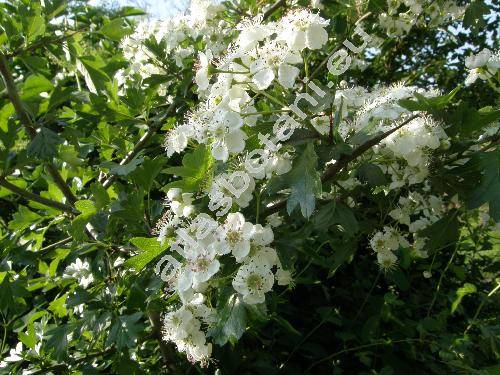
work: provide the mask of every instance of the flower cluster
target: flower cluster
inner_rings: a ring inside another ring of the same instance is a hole
[[[81,286],[86,289],[94,280],[93,274],[90,269],[90,264],[86,261],[82,261],[79,257],[76,261],[67,266],[63,274],[63,278],[76,278]]]
[[[116,73],[115,78],[121,87],[128,87],[132,85],[144,85],[144,80],[154,75],[163,75],[168,74],[168,69],[163,62],[172,60],[177,68],[185,68],[197,53],[196,42],[201,39],[202,43],[214,53],[220,53],[227,47],[223,30],[229,31],[229,25],[218,16],[225,8],[221,5],[209,0],[195,0],[191,2],[186,15],[173,17],[163,20],[143,20],[137,27],[134,33],[124,38],[121,43],[121,47],[124,56],[130,63],[127,69],[121,69]],[[161,95],[165,95],[169,84],[163,83],[158,90]],[[161,51],[160,57],[155,51]]]
[[[166,314],[164,325],[165,339],[175,342],[179,350],[185,352],[192,362],[206,362],[211,352],[211,344],[207,342],[206,333],[216,322],[216,309],[211,307],[205,296],[211,294],[219,285],[221,277],[232,277],[232,285],[235,291],[233,298],[235,303],[257,304],[265,302],[265,294],[271,290],[276,280],[279,285],[286,285],[291,281],[289,272],[283,270],[275,249],[270,246],[274,237],[271,227],[248,222],[241,213],[229,213],[224,222],[219,222],[206,214],[199,214],[191,221],[183,220],[178,216],[178,224],[174,230],[175,241],[171,246],[177,253],[175,258],[170,259],[170,274],[167,279],[171,288],[178,294],[182,302],[181,307]],[[177,192],[169,191],[169,196],[176,196]],[[184,216],[183,212],[177,211]]]
[[[408,33],[414,25],[435,27],[452,20],[454,20],[462,17],[466,9],[457,5],[456,2],[450,0],[444,1],[408,0],[387,0],[388,12],[380,14],[379,19],[379,23],[382,28],[386,30],[387,35],[392,36],[401,36]]]
[[[488,49],[486,48],[481,51],[475,55],[472,55],[466,58],[465,63],[466,68],[470,70],[468,76],[465,81],[465,84],[468,86],[474,83],[478,78],[482,80],[489,80],[495,76],[497,72],[500,68],[500,52],[493,53]]]
[[[409,247],[409,244],[405,237],[394,228],[390,227],[384,227],[382,231],[377,231],[370,240],[370,245],[377,255],[377,261],[381,269],[386,270],[391,270],[396,264],[398,259],[394,252],[401,247]]]
[[[159,226],[159,241],[170,241],[172,252],[161,259],[169,262],[161,274],[162,278],[179,298],[179,303],[165,315],[164,324],[165,339],[173,342],[191,361],[206,364],[210,356],[222,309],[214,297],[220,288],[225,288],[230,296],[225,302],[234,306],[262,305],[275,285],[289,285],[293,282],[291,271],[284,268],[273,244],[274,228],[283,224],[278,212],[268,216],[266,226],[249,222],[244,213],[255,197],[259,197],[269,180],[292,170],[296,149],[288,141],[297,128],[314,130],[317,142],[331,136],[333,117],[337,123],[335,134],[347,144],[356,137],[372,136],[390,131],[389,135],[359,158],[378,167],[389,179],[384,191],[406,191],[409,185],[413,189],[388,216],[394,220],[375,233],[369,242],[382,269],[389,270],[397,264],[399,248],[413,248],[416,257],[426,257],[425,247],[426,239],[418,232],[440,219],[447,209],[439,197],[426,194],[431,154],[436,149],[449,147],[449,140],[441,125],[430,118],[409,110],[400,104],[402,99],[411,99],[416,93],[430,99],[439,95],[439,91],[422,89],[400,83],[388,87],[380,86],[370,90],[359,86],[350,87],[344,80],[336,85],[330,102],[336,113],[321,109],[310,119],[298,105],[302,99],[315,107],[327,93],[312,81],[300,80],[302,71],[307,76],[304,54],[320,50],[329,40],[327,29],[330,22],[311,10],[293,9],[277,22],[265,22],[259,17],[244,20],[237,25],[233,42],[222,55],[221,49],[207,41],[204,49],[198,51],[194,78],[200,102],[184,119],[169,130],[164,145],[168,156],[184,152],[189,145],[203,145],[213,163],[207,177],[196,191],[169,190],[165,204],[168,210]],[[460,11],[446,2],[441,8],[414,2],[392,4],[391,20],[401,6],[409,7],[408,16],[424,8],[425,16],[442,22]],[[363,184],[354,173],[347,172],[337,182],[346,191]],[[293,88],[303,92],[292,105],[287,105],[281,98],[291,95]],[[362,49],[374,40],[365,35]],[[351,196],[347,202],[352,208],[358,204]],[[183,46],[174,42],[167,52]],[[329,70],[337,64],[330,59],[327,65]],[[161,35],[161,39],[172,40],[168,33]],[[335,199],[333,192],[321,197]],[[337,160],[331,159],[326,165],[335,164]]]
[[[230,276],[237,303],[254,304],[265,302],[265,295],[276,284],[287,284],[292,281],[290,272],[282,268],[277,252],[271,247],[273,232],[270,226],[248,223],[241,212],[229,213],[234,204],[241,209],[248,207],[253,198],[256,187],[273,176],[287,173],[292,167],[294,149],[283,144],[297,128],[307,127],[307,120],[297,105],[287,107],[265,91],[275,87],[285,91],[295,87],[301,68],[303,50],[319,50],[328,40],[326,29],[329,22],[308,10],[294,10],[277,22],[264,23],[259,17],[243,21],[237,28],[239,33],[226,55],[215,61],[210,48],[200,53],[195,79],[202,102],[187,117],[183,123],[177,125],[168,133],[165,143],[167,155],[182,152],[190,142],[208,145],[213,158],[220,163],[203,193],[209,198],[208,208],[217,218],[202,212],[192,220],[192,195],[171,190],[167,195],[170,215],[160,232],[160,240],[171,235],[178,257],[171,264],[171,272],[167,280],[182,301],[182,308],[166,314],[166,338],[172,341],[194,361],[205,361],[210,352],[206,337],[199,333],[208,332],[216,318],[216,309],[210,310],[210,292],[233,262],[238,266]],[[371,91],[341,83],[332,104],[338,109],[340,120],[338,132],[344,140],[360,132],[378,133],[386,131],[412,113],[399,104],[399,100],[411,98],[417,92],[427,97],[437,96],[439,92],[418,89],[400,84]],[[392,179],[389,189],[420,183],[427,177],[428,152],[442,146],[446,136],[441,127],[430,119],[418,117],[395,132],[366,157],[381,167]],[[395,249],[410,246],[407,238],[395,229],[387,227],[373,237],[371,242],[381,266],[388,269],[396,263]],[[267,133],[257,135],[263,150],[246,147],[251,128],[275,113],[283,113]],[[320,113],[310,124],[321,134],[328,134],[331,118],[326,114]],[[205,315],[200,316],[193,312],[192,295],[203,295]],[[267,113],[257,111],[259,97],[267,99],[278,108]],[[278,215],[267,220],[272,225],[282,224]],[[311,83],[310,88],[321,96],[322,90]],[[293,111],[301,120],[297,121],[287,113]],[[184,342],[190,336],[190,346]]]
[[[246,133],[241,129],[245,126],[254,127],[260,115],[256,111],[251,93],[259,93],[267,89],[274,83],[288,90],[294,86],[300,71],[296,65],[302,62],[300,53],[306,49],[314,50],[322,47],[329,40],[325,28],[329,22],[307,10],[292,11],[278,22],[263,23],[260,18],[246,20],[238,26],[239,34],[226,55],[215,64],[210,61],[211,51],[200,54],[200,68],[196,74],[196,81],[200,90],[205,91],[206,100],[187,118],[185,123],[174,128],[169,134],[165,143],[168,156],[181,151],[187,146],[188,139],[194,139],[197,143],[210,144],[214,158],[226,162],[231,155],[238,154],[245,150]]]

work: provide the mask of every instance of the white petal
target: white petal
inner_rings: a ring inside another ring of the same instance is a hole
[[[220,160],[225,162],[228,160],[229,154],[228,148],[224,142],[216,142],[212,147],[212,155],[216,160]]]
[[[233,256],[235,256],[237,262],[241,263],[243,259],[249,254],[250,248],[250,242],[248,241],[242,241],[237,245],[233,248],[232,252]]]
[[[201,69],[197,71],[195,77],[195,81],[198,86],[200,91],[203,91],[207,89],[209,85],[208,73],[208,69],[202,68]]]
[[[278,77],[280,84],[286,88],[293,88],[293,86],[298,75],[300,71],[299,69],[293,66],[286,64],[282,64],[279,66],[278,73]]]
[[[306,33],[300,30],[296,31],[292,32],[291,38],[287,38],[287,42],[290,48],[295,51],[302,51],[306,46]]]
[[[238,153],[243,151],[245,147],[245,141],[247,137],[245,133],[241,130],[237,130],[232,132],[227,135],[225,141],[227,145],[228,150],[233,153]]]
[[[223,115],[223,123],[230,129],[236,129],[240,128],[243,124],[243,120],[239,114],[232,111],[229,111]]]
[[[321,26],[317,24],[313,24],[309,26],[306,32],[306,44],[308,48],[313,49],[320,49],[328,40],[328,34],[325,29]]]
[[[275,75],[272,69],[268,68],[260,71],[253,76],[252,81],[257,87],[259,90],[263,90],[269,87],[275,77]]]
[[[191,286],[192,284],[193,272],[187,269],[183,269],[180,274],[178,281],[178,286],[179,290],[183,291],[188,290]]]

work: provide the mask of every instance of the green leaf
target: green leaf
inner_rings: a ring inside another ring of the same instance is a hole
[[[312,220],[315,230],[323,231],[334,225],[341,225],[345,233],[349,236],[353,236],[359,229],[359,224],[352,210],[347,206],[339,202],[333,201],[320,208]]]
[[[28,146],[27,151],[28,156],[38,158],[44,160],[48,160],[53,157],[57,155],[57,145],[62,144],[64,140],[57,134],[51,130],[43,127],[39,129],[39,130],[34,138]]]
[[[247,317],[245,305],[240,299],[237,294],[230,294],[227,299],[223,299],[221,305],[225,306],[218,313],[218,324],[210,329],[209,328],[208,335],[213,338],[213,342],[221,346],[225,345],[228,341],[234,343],[240,339],[246,329]]]
[[[8,224],[8,228],[13,231],[17,231],[20,232],[41,220],[42,218],[41,216],[24,206],[19,206],[18,211],[13,215],[13,219]]]
[[[80,57],[77,61],[77,65],[78,69],[84,77],[87,86],[90,92],[95,93],[99,91],[106,91],[106,83],[111,82],[110,77],[105,73],[104,69],[106,64],[101,57],[97,56],[86,56],[84,57]]]
[[[155,179],[161,171],[167,160],[163,157],[159,156],[154,159],[145,159],[141,166],[135,169],[130,175],[131,179],[139,186],[143,188],[145,192],[149,192],[152,189]]]
[[[426,97],[419,93],[415,93],[416,101],[409,99],[405,99],[399,100],[398,104],[410,111],[425,111],[430,113],[434,113],[438,110],[442,109],[448,105],[454,97],[459,90],[460,90],[461,86],[458,86],[449,93],[441,96],[433,97]]]
[[[476,32],[480,29],[487,25],[484,17],[490,13],[490,9],[483,0],[476,0],[470,3],[465,12],[463,20],[463,27],[467,28],[471,27]]]
[[[144,10],[130,6],[125,6],[121,8],[120,8],[115,16],[120,17],[139,16],[148,14],[144,11]]]
[[[132,159],[129,163],[122,165],[112,162],[106,162],[100,165],[105,168],[109,168],[109,173],[114,175],[125,176],[129,175],[131,173],[136,170],[137,167],[143,162],[144,158],[140,157],[135,157],[137,158]]]
[[[197,146],[194,152],[185,154],[182,160],[182,166],[166,168],[165,173],[172,174],[183,178],[179,181],[167,184],[167,188],[171,188],[176,187],[180,188],[185,192],[195,192],[201,190],[202,187],[210,183],[214,161],[210,148],[202,144]]]
[[[42,98],[38,95],[43,92],[48,92],[52,91],[53,87],[52,83],[48,79],[41,75],[30,75],[24,82],[22,88],[21,95],[20,95],[23,100],[41,99]]]
[[[71,326],[64,324],[66,325],[57,326],[54,328],[47,331],[44,339],[48,338],[45,342],[45,347],[50,350],[53,349],[55,358],[59,361],[61,361],[67,357],[68,341],[68,336],[71,332],[72,328]]]
[[[49,21],[58,15],[63,11],[65,10],[68,4],[66,0],[53,0],[51,1],[46,1],[45,4],[44,8],[44,12],[46,15],[48,21]]]
[[[81,213],[71,222],[70,232],[73,237],[76,241],[82,241],[86,239],[85,230],[86,225],[97,211],[94,202],[89,200],[81,200],[76,202],[75,203],[75,207]]]
[[[97,211],[100,210],[108,205],[110,201],[110,198],[108,193],[104,187],[99,183],[95,183],[91,185],[91,189],[95,203],[95,207]]]
[[[462,300],[466,295],[476,293],[477,289],[475,285],[468,283],[466,283],[456,291],[456,297],[453,303],[452,302],[451,313],[452,315],[456,310],[460,304]]]
[[[0,310],[3,310],[8,308],[13,305],[14,302],[13,297],[13,293],[9,279],[8,273],[6,272],[0,272]]]
[[[363,163],[357,170],[357,176],[360,180],[360,181],[368,183],[370,186],[374,187],[384,185],[387,183],[387,179],[385,175],[380,167],[374,164],[368,163]]]
[[[467,208],[472,209],[478,208],[485,203],[489,203],[489,214],[496,222],[500,221],[500,150],[496,150],[491,152],[485,152],[481,153],[477,156],[480,160],[480,164],[483,170],[481,179],[475,190],[467,197]]]
[[[26,37],[27,43],[30,43],[45,32],[45,22],[44,17],[39,14],[36,15],[32,17],[29,17],[28,22],[27,20]]]
[[[460,226],[456,212],[452,212],[418,233],[420,233],[419,235],[428,239],[426,242],[426,248],[431,251],[435,251],[456,243],[459,237],[459,232]]]
[[[30,349],[35,349],[36,344],[37,342],[37,338],[35,332],[34,325],[30,322],[27,326],[27,328],[28,328],[26,333],[23,332],[19,332],[18,335],[19,340]]]
[[[128,259],[125,263],[126,267],[134,268],[137,272],[141,270],[149,263],[169,248],[169,244],[166,240],[163,244],[158,241],[157,238],[135,237],[130,240],[132,244],[142,251],[140,254]]]
[[[54,90],[50,97],[49,102],[48,111],[52,110],[58,107],[62,104],[69,101],[71,99],[71,95],[75,88],[71,87],[65,87],[57,86]]]
[[[115,344],[119,351],[127,347],[130,348],[137,346],[137,339],[139,335],[144,329],[144,325],[139,321],[143,315],[140,311],[133,314],[114,317],[112,325],[106,341],[106,345],[111,345]]]
[[[317,157],[312,143],[308,143],[305,147],[303,152],[298,156],[294,162],[291,170],[286,174],[282,176],[284,183],[292,190],[287,202],[287,211],[290,215],[298,205],[300,206],[301,212],[305,218],[309,218],[312,214],[315,208],[316,195],[321,192],[321,181],[319,172],[316,170],[317,164]]]
[[[102,26],[99,32],[108,38],[114,41],[119,41],[125,36],[133,32],[131,28],[124,27],[124,21],[120,18],[116,18]]]
[[[357,244],[355,241],[339,243],[330,243],[333,250],[333,254],[331,260],[334,262],[329,266],[330,270],[328,274],[328,278],[332,277],[336,272],[340,266],[347,262],[351,261],[357,249]]]
[[[67,311],[65,305],[66,300],[68,296],[67,294],[64,295],[52,301],[49,305],[48,310],[52,312],[56,317],[62,318],[66,316],[67,315]]]
[[[449,135],[453,135],[458,134],[465,137],[469,137],[473,134],[480,134],[481,131],[490,124],[496,121],[500,120],[500,109],[494,109],[491,107],[484,107],[478,110],[470,106],[467,102],[461,103],[445,120],[452,126],[446,130]]]

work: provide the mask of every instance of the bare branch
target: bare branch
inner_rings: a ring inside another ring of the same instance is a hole
[[[284,0],[279,0],[268,9],[264,14],[262,19],[265,20],[268,18],[276,11],[281,7],[286,5],[286,1]]]
[[[7,181],[4,176],[0,176],[0,185],[14,193],[15,193],[31,201],[37,202],[46,206],[54,208],[58,210],[72,214],[79,213],[73,207],[60,202],[45,198],[41,196],[20,188],[17,186]]]
[[[21,123],[26,129],[27,132],[32,140],[36,135],[36,130],[33,122],[25,108],[20,98],[13,78],[8,66],[8,60],[4,55],[0,54],[0,74],[3,78],[6,88],[8,96],[16,111],[18,117]],[[77,199],[65,182],[53,164],[48,162],[46,165],[48,171],[55,183],[63,193],[68,201],[73,205],[77,200]]]
[[[339,172],[349,164],[360,156],[365,152],[381,142],[381,141],[419,116],[420,115],[413,115],[397,126],[379,135],[372,138],[361,145],[350,154],[343,154],[335,164],[329,166],[325,171],[321,177],[321,181],[325,182],[337,176]],[[285,199],[265,208],[265,214],[269,215],[278,211],[286,205],[286,199]]]

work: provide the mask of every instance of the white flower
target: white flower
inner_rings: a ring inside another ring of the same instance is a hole
[[[209,70],[212,58],[213,58],[211,51],[207,49],[206,53],[200,52],[199,55],[199,67],[196,73],[195,78],[196,83],[200,91],[203,91],[207,89],[209,85]]]
[[[283,224],[283,220],[281,216],[277,212],[267,216],[266,220],[269,225],[273,227],[277,227],[282,225]]]
[[[212,154],[216,160],[227,161],[230,153],[240,153],[245,147],[245,141],[247,138],[246,134],[239,128],[243,125],[243,121],[240,115],[232,111],[226,111],[219,114],[214,122],[210,126],[214,141],[212,145]]]
[[[167,204],[175,215],[179,217],[189,217],[194,211],[194,207],[192,204],[192,193],[182,193],[182,190],[178,188],[172,188],[167,193]]]
[[[282,267],[278,267],[276,272],[275,275],[276,280],[278,285],[282,286],[291,285],[293,284],[293,281],[292,272],[288,270],[283,269]]]
[[[15,348],[11,348],[9,352],[9,355],[6,357],[4,359],[5,362],[14,362],[21,361],[23,358],[21,356],[23,350],[23,346],[22,342],[18,342]]]
[[[325,29],[329,22],[318,15],[306,10],[299,10],[284,17],[280,22],[279,27],[278,38],[285,41],[291,50],[296,51],[301,51],[305,48],[314,49],[320,49],[328,40],[328,35]]]
[[[183,307],[180,308],[180,309],[166,314],[164,318],[164,324],[163,329],[164,337],[166,341],[176,341],[184,339],[188,334],[187,330],[192,323],[195,318],[194,317],[191,311]]]
[[[397,256],[393,253],[390,251],[385,251],[377,253],[377,261],[381,269],[382,269],[386,271],[390,270],[396,266],[397,262]]]
[[[264,25],[261,24],[259,19],[254,19],[239,25],[238,28],[241,31],[236,41],[236,45],[239,47],[242,52],[248,51],[254,48],[257,44],[259,42],[263,40],[270,35],[271,30]]]
[[[179,153],[183,151],[187,146],[190,135],[189,127],[182,125],[174,128],[169,131],[166,138],[164,144],[164,148],[165,146],[167,152],[167,156],[171,156],[175,153]]]
[[[472,69],[479,68],[487,64],[488,61],[492,55],[492,53],[489,49],[485,48],[477,54],[476,55],[472,55],[466,58],[465,61],[465,66],[470,69]]]
[[[216,255],[216,249],[211,246],[207,247],[198,242],[194,244],[185,245],[183,249],[182,254],[186,261],[185,265],[179,272],[178,285],[179,289],[184,291],[199,284],[207,281],[215,274],[219,271],[220,265],[219,261],[215,259]]]
[[[243,301],[249,304],[254,304],[263,303],[265,300],[265,293],[271,290],[274,283],[274,277],[269,267],[260,263],[253,262],[251,263],[242,265],[239,269],[232,283],[235,290],[242,295]]]
[[[90,270],[90,264],[86,261],[82,262],[78,257],[75,262],[66,267],[65,272],[64,270],[63,278],[76,278],[81,286],[86,289],[94,280],[93,276]]]
[[[240,171],[236,171],[231,174],[223,173],[216,175],[208,192],[208,195],[210,199],[209,208],[214,211],[219,207],[222,207],[223,211],[228,212],[233,202],[243,208],[247,207],[253,198],[253,192],[255,188],[255,181],[249,174]]]
[[[226,254],[231,253],[235,257],[237,262],[242,262],[247,255],[249,254],[251,245],[250,240],[255,232],[255,228],[253,224],[245,221],[244,216],[240,212],[236,213],[231,213],[227,215],[226,222],[220,230],[220,242],[217,244],[218,254]]]
[[[298,75],[300,70],[291,64],[302,62],[300,56],[290,50],[282,43],[271,41],[263,46],[258,53],[258,58],[251,63],[249,72],[253,75],[252,80],[259,90],[264,90],[270,86],[277,74],[279,83],[286,88],[292,88]]]

